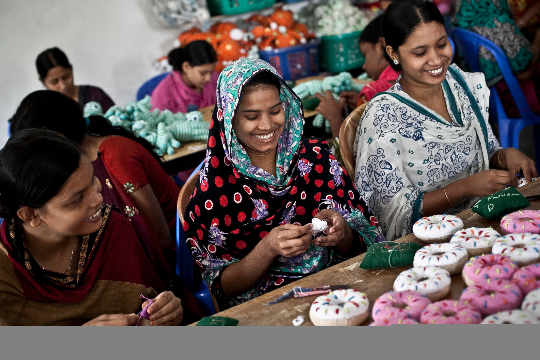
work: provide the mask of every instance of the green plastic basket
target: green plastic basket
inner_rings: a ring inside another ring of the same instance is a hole
[[[362,67],[365,59],[361,52],[359,42],[361,31],[351,33],[331,36],[325,36],[321,38],[320,52],[321,62],[321,67],[325,70],[333,73],[337,73]]]
[[[270,7],[275,4],[276,0],[207,0],[207,4],[210,11],[212,15],[232,15],[239,14],[262,9]]]

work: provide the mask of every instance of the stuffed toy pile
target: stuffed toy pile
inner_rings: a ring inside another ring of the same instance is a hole
[[[138,102],[130,102],[123,108],[116,105],[112,107],[104,114],[101,105],[96,102],[90,102],[85,105],[84,110],[84,116],[98,115],[107,118],[113,126],[119,126],[139,137],[144,138],[156,147],[156,152],[159,156],[166,154],[172,155],[175,149],[179,147],[182,142],[186,142],[207,140],[209,132],[209,123],[203,120],[203,115],[197,109],[189,109],[188,113],[177,113],[175,114],[168,110],[151,109],[150,97],[148,96]]]

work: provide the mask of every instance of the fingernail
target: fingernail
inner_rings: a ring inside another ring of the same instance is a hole
[[[153,312],[151,311],[153,310],[149,309],[148,308],[147,313],[151,314]]]
[[[155,325],[156,324],[155,321],[151,321],[151,325]]]
[[[153,321],[155,320],[154,316],[150,316],[150,320]]]

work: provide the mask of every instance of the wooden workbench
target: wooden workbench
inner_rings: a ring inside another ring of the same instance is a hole
[[[238,319],[240,325],[248,326],[261,325],[267,325],[292,326],[292,320],[301,314],[304,318],[303,326],[312,325],[309,316],[309,309],[316,296],[311,296],[303,298],[291,298],[273,305],[263,305],[290,291],[294,286],[311,287],[342,284],[366,293],[370,303],[369,314],[371,312],[374,301],[383,294],[392,290],[394,281],[400,272],[407,270],[410,266],[386,269],[366,270],[358,268],[365,254],[356,257],[271,292],[245,303],[216,314],[216,316],[225,316]],[[464,221],[464,228],[473,227],[491,227],[500,232],[499,221],[490,221],[474,213],[470,209],[457,214]],[[452,276],[451,290],[446,299],[458,299],[466,286],[460,274]],[[519,189],[523,195],[528,196],[540,194],[540,179]],[[412,234],[397,240],[397,242],[407,242],[412,241],[425,245]],[[540,210],[540,201],[533,201],[528,209]],[[361,325],[367,325],[373,321],[371,317]]]

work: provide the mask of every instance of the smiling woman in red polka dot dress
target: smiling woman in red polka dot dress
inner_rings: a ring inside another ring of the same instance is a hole
[[[194,193],[186,209],[184,227],[187,242],[206,282],[217,299],[221,310],[241,303],[366,251],[367,247],[376,242],[385,241],[377,221],[358,194],[346,172],[330,153],[326,142],[318,139],[301,139],[304,120],[300,101],[271,66],[262,60],[242,59],[225,69],[218,80],[218,98],[211,124],[205,163],[200,173]],[[312,237],[311,221],[314,216],[328,222],[328,228],[325,236]]]

